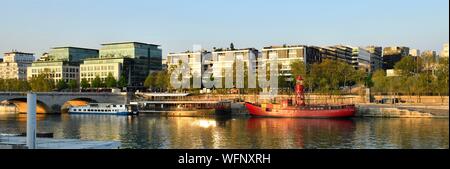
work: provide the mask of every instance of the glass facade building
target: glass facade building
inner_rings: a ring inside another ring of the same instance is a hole
[[[99,57],[94,59],[86,59],[83,64],[80,65],[81,71],[81,79],[85,78],[88,80],[97,77],[104,78],[110,73],[118,80],[122,76],[127,78],[129,86],[134,86],[138,87],[143,86],[143,83],[148,75],[153,72],[162,70],[162,51],[159,47],[159,45],[149,44],[137,42],[122,42],[120,43],[112,43],[102,44],[99,54]]]
[[[55,47],[57,48],[52,48],[48,54],[48,56],[45,61],[67,61],[73,63],[81,63],[83,59],[92,58],[97,58],[99,54],[98,50],[92,49],[81,48],[73,47]]]

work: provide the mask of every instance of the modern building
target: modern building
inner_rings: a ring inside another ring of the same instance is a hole
[[[34,54],[30,53],[26,53],[14,51],[13,52],[5,53],[4,56],[3,60],[0,64],[0,79],[13,79],[26,80],[27,76],[27,67],[29,67],[34,60]]]
[[[79,81],[79,66],[77,63],[73,63],[66,61],[42,61],[40,62],[34,62],[33,61],[32,66],[28,67],[27,72],[28,70],[27,74],[28,80],[39,76],[40,75],[44,75],[48,78],[54,80],[55,84],[56,83],[62,80],[67,83],[72,80]]]
[[[36,60],[38,61],[49,61],[49,53],[43,53],[39,59]]]
[[[349,64],[352,64],[353,52],[353,48],[348,46],[342,45],[336,45],[334,46],[329,46],[320,48],[322,59],[328,59],[337,60],[345,62]]]
[[[305,65],[310,64],[321,62],[322,56],[321,58],[320,47],[315,47],[302,45],[298,45],[290,46],[285,45],[283,46],[276,46],[264,47],[262,50],[262,56],[263,60],[269,58],[272,54],[278,58],[278,63],[281,64],[281,70],[279,70],[280,74],[287,77],[292,77],[292,71],[291,64],[297,61],[303,62]]]
[[[162,70],[167,70],[168,68],[167,59],[162,59]]]
[[[366,72],[372,72],[372,67],[371,62],[372,54],[368,51],[360,47],[354,47],[353,49],[352,66],[356,69],[360,70],[364,70]]]
[[[259,52],[257,49],[253,48],[247,48],[245,49],[216,49],[212,52],[212,56],[213,74],[215,78],[221,78],[225,77],[225,71],[228,70],[232,70],[233,66],[233,64],[237,59],[241,59],[243,61],[244,65],[247,65],[247,68],[251,68],[253,70],[251,73],[255,74],[257,73],[258,63],[258,56]],[[243,71],[247,71],[249,70],[245,70]]]
[[[124,74],[130,73],[130,65],[133,65],[132,60],[131,58],[108,58],[106,59],[96,58],[94,59],[86,59],[83,64],[80,64],[80,80],[85,79],[90,83],[91,82],[97,77],[98,77],[102,80],[106,80],[106,79],[110,74],[117,80],[119,80],[123,74],[125,77],[129,76]]]
[[[61,79],[67,83],[71,80],[79,82],[80,78],[80,74],[79,67],[80,63],[85,59],[98,57],[98,50],[94,49],[81,48],[77,47],[56,47],[51,49],[49,53],[45,53],[35,62],[27,69],[27,78],[30,79],[34,77],[37,77],[41,74],[43,74],[49,78],[54,80],[57,84]]]
[[[373,72],[375,71],[383,68],[383,57],[382,59],[383,52],[383,48],[378,46],[368,46],[365,48],[371,55],[371,59],[370,57],[371,65],[371,71]]]
[[[120,43],[112,43],[102,44],[102,48],[100,50],[99,58],[93,58],[85,59],[83,63],[80,65],[81,69],[80,71],[81,79],[86,79],[90,81],[97,76],[101,78],[106,78],[111,73],[118,80],[121,76],[125,77],[128,81],[129,86],[139,87],[142,86],[147,76],[152,72],[162,70],[162,51],[159,47],[159,45],[136,42],[122,42]]]
[[[417,57],[421,56],[421,53],[419,49],[410,49],[409,54],[410,56]]]
[[[440,57],[444,57],[448,58],[449,56],[449,43],[445,43],[447,44],[444,44],[441,52]]]
[[[98,50],[94,49],[81,48],[77,47],[54,47],[56,48],[52,48],[48,54],[44,53],[43,58],[40,59],[43,61],[66,61],[72,63],[81,63],[84,59],[93,58],[98,58],[99,54]]]
[[[167,57],[166,64],[167,62],[167,69],[170,70],[179,66],[183,59],[184,60],[185,60],[189,66],[190,70],[190,71],[187,75],[186,73],[187,78],[194,77],[201,78],[205,71],[212,70],[213,61],[212,63],[212,53],[208,51],[197,51],[196,52],[188,51],[180,53],[170,53]]]
[[[407,47],[404,47],[394,46],[392,47],[388,47],[384,48],[383,55],[383,69],[385,70],[389,69],[393,69],[396,63],[400,61],[404,56],[408,56],[409,54],[409,50],[411,50]]]

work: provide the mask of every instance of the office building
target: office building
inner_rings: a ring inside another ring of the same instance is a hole
[[[404,57],[409,55],[409,49],[408,47],[404,47],[395,46],[391,47],[388,47],[384,48],[383,53],[383,68],[384,70],[393,69],[396,63],[398,62]]]
[[[368,46],[365,48],[371,55],[371,59],[370,57],[371,65],[371,71],[373,72],[375,71],[383,68],[383,60],[382,56],[383,52],[383,48],[378,46]]]
[[[372,67],[371,62],[372,54],[368,51],[360,47],[354,47],[353,49],[352,66],[356,69],[360,70],[364,70],[366,72],[372,72]]]
[[[45,53],[35,62],[27,69],[27,78],[30,79],[34,77],[38,77],[40,74],[44,74],[48,78],[52,79],[56,83],[62,80],[67,83],[72,80],[79,82],[80,78],[80,74],[79,67],[80,63],[85,59],[98,57],[98,50],[94,49],[81,48],[77,47],[56,47],[51,49],[49,53]]]
[[[159,47],[159,45],[149,44],[137,42],[123,42],[119,43],[112,43],[102,44],[102,48],[100,50],[99,58],[93,58],[85,59],[83,63],[80,66],[80,71],[81,79],[86,79],[91,82],[94,77],[98,76],[104,80],[110,73],[118,80],[122,77],[126,78],[130,87],[138,87],[143,86],[143,84],[148,75],[153,72],[162,70],[162,51]]]
[[[321,55],[322,59],[328,59],[337,60],[345,62],[349,64],[352,64],[353,50],[351,47],[342,45],[336,45],[334,46],[329,46],[320,48]]]
[[[33,62],[31,66],[27,68],[27,76],[28,80],[39,76],[40,75],[44,75],[48,78],[53,80],[56,83],[62,80],[67,83],[72,80],[79,81],[79,65],[75,63],[71,63],[67,61],[43,61],[39,62]]]
[[[43,61],[64,61],[72,63],[80,64],[84,59],[93,58],[97,58],[99,54],[97,49],[92,49],[74,47],[56,47],[51,49],[49,53],[47,54],[44,53],[43,58],[40,59]]]
[[[12,52],[6,53],[5,52],[4,57],[0,63],[0,79],[13,79],[26,80],[27,76],[27,67],[29,67],[34,60],[34,54],[30,53],[26,53],[14,51]]]

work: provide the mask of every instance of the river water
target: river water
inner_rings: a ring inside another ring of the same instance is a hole
[[[321,119],[260,118],[239,117],[227,118],[164,117],[158,117],[146,115],[132,116],[77,115],[64,115],[38,115],[38,132],[52,132],[56,138],[95,140],[114,140],[122,142],[122,148],[145,149],[177,149],[181,148],[194,149],[229,149],[233,148],[270,149],[333,149],[337,148],[354,149],[420,149],[449,148],[449,118],[437,118],[433,119],[425,118],[395,118],[391,119],[371,118],[358,118],[343,120]],[[21,133],[26,131],[26,115],[0,115],[0,133]]]

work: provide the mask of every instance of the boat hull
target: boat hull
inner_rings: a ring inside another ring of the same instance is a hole
[[[88,114],[97,115],[135,115],[138,113],[122,112],[114,112],[110,113],[100,112],[70,112],[70,111],[67,113],[71,114],[84,115],[82,114],[90,115]]]
[[[307,109],[303,109],[292,107],[283,108],[278,110],[267,111],[260,107],[256,105],[250,103],[246,103],[246,107],[249,112],[250,115],[257,117],[275,117],[298,118],[345,118],[352,117],[355,115],[356,109],[354,106],[343,106],[343,108],[339,109],[319,109],[313,110]]]

